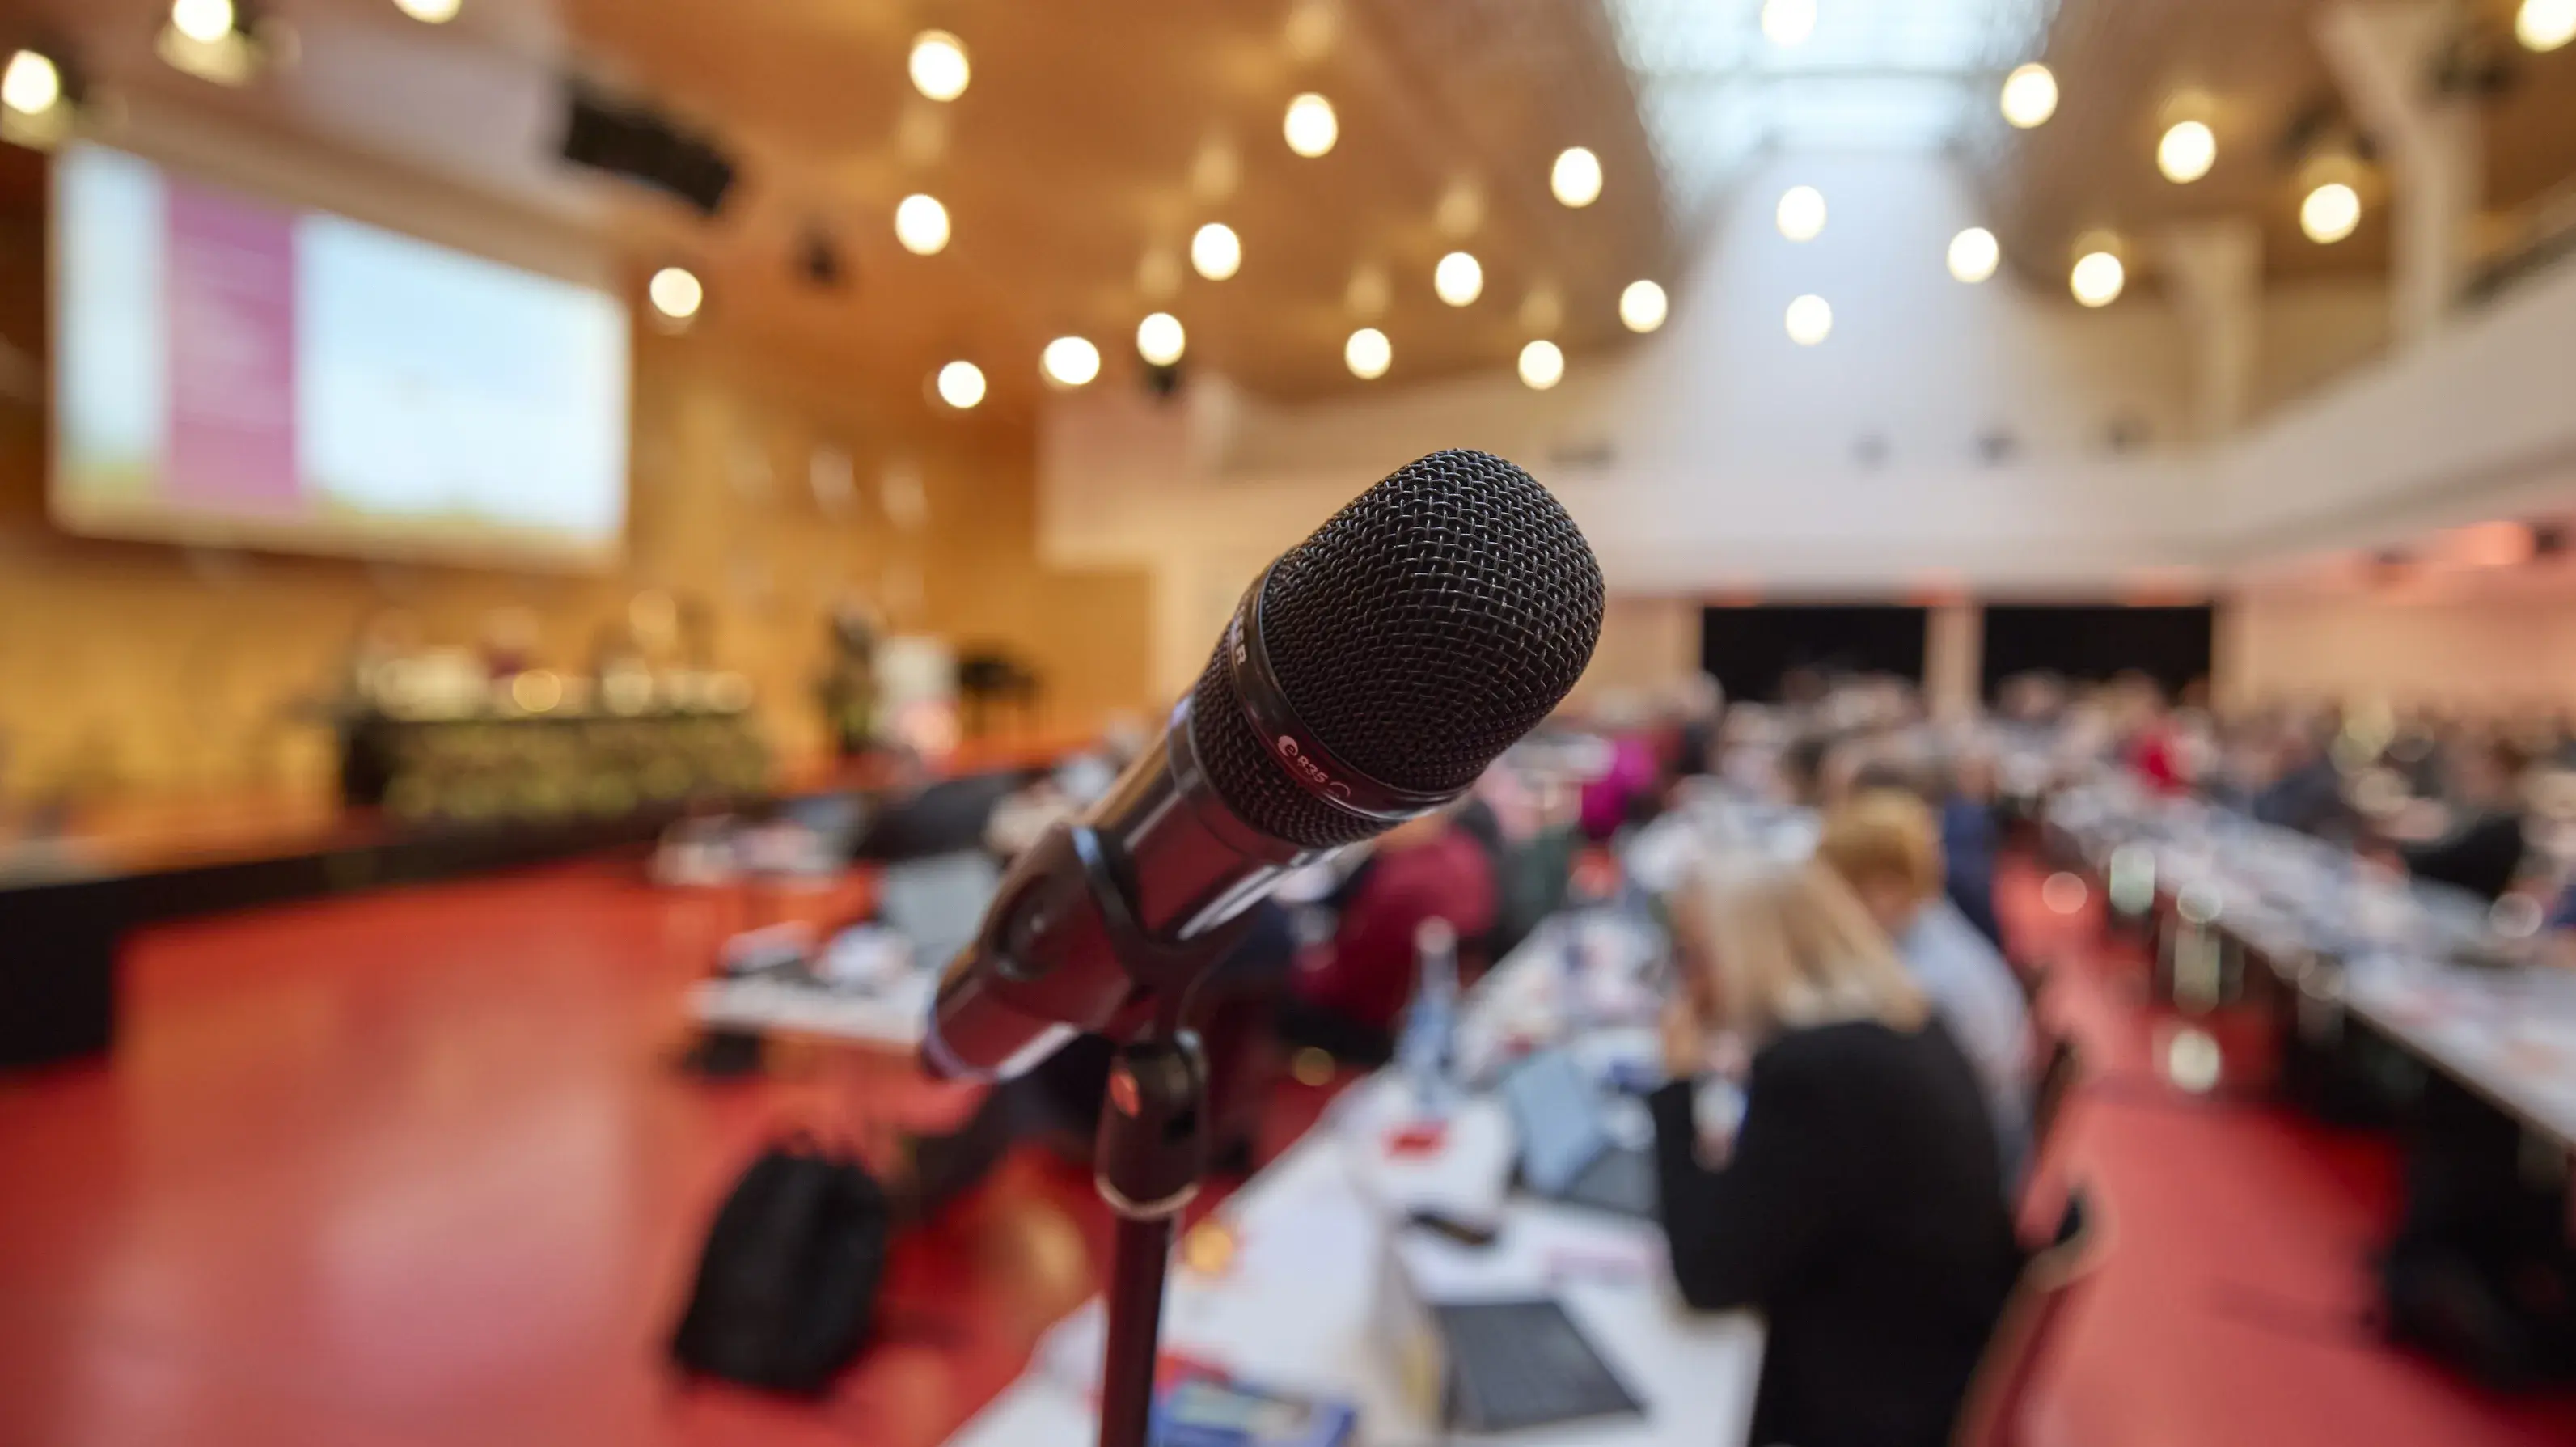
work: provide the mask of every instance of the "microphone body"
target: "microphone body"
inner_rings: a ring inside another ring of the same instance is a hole
[[[1134,978],[1136,936],[1172,948],[1219,936],[1222,926],[1265,895],[1281,875],[1317,853],[1255,830],[1235,815],[1209,782],[1193,737],[1192,699],[1183,699],[1162,735],[1076,823],[1054,826],[1009,869],[975,941],[953,961],[940,986],[922,1059],[934,1073],[942,1075],[1016,1075],[1078,1031],[1109,1030],[1151,981]]]
[[[1009,870],[977,936],[942,975],[921,1060],[936,1075],[1013,1075],[1080,1031],[1111,1032],[1142,1024],[1156,1004],[1175,1005],[1241,933],[1228,927],[1294,867],[1458,799],[1499,753],[1552,710],[1578,678],[1598,638],[1604,591],[1596,560],[1560,504],[1517,466],[1476,452],[1446,452],[1419,459],[1368,490],[1253,581],[1194,690],[1177,704],[1160,739],[1079,820],[1054,827]]]

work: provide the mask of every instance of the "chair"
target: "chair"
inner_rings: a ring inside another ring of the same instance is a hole
[[[2026,1262],[1974,1374],[1952,1438],[1953,1447],[2023,1447],[2025,1423],[2046,1353],[2070,1306],[2094,1276],[2107,1252],[2107,1228],[2085,1190],[2071,1191],[2053,1239]]]
[[[2056,1126],[2062,1117],[2066,1101],[2085,1071],[2084,1051],[2071,1034],[2059,1033],[2054,1036],[2048,1058],[2033,1090],[2031,1113],[2032,1145],[2031,1157],[2034,1167],[2046,1158]]]

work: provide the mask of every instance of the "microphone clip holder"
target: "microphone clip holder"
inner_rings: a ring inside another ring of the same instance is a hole
[[[1116,1049],[1095,1141],[1095,1188],[1117,1214],[1108,1286],[1098,1441],[1102,1447],[1148,1447],[1162,1302],[1176,1219],[1198,1192],[1206,1163],[1207,1065],[1197,1035],[1187,1027],[1187,1012],[1207,969],[1230,953],[1252,927],[1250,910],[1185,942],[1158,941],[1138,924],[1102,840],[1088,827],[1073,826],[1070,840],[1113,951],[1154,1007],[1150,1021]]]

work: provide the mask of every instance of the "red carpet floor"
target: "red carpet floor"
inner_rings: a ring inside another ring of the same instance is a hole
[[[711,1086],[674,1071],[680,992],[742,913],[730,897],[650,892],[620,866],[593,862],[502,879],[246,914],[157,931],[129,960],[127,1035],[114,1062],[0,1079],[0,1445],[546,1447],[588,1443],[933,1444],[1016,1372],[1037,1332],[1091,1290],[1104,1260],[1105,1223],[1080,1173],[1032,1153],[896,1257],[880,1345],[826,1402],[792,1403],[672,1382],[658,1352],[708,1210],[769,1132],[796,1124],[875,1143],[893,1126],[953,1119],[967,1098],[913,1081],[905,1061],[842,1051],[791,1052],[771,1079]],[[2337,1137],[2265,1108],[2194,1101],[2161,1087],[2146,1067],[2152,1022],[2123,995],[2119,968],[2087,947],[2088,918],[2047,915],[2017,879],[2014,916],[2036,946],[2067,958],[2057,1004],[2106,1058],[2105,1077],[2075,1105],[2069,1163],[2106,1193],[2118,1231],[2111,1266],[2073,1323],[2047,1388],[2041,1442],[2106,1446],[2576,1442],[2576,1409],[2561,1401],[2503,1403],[2369,1339],[2360,1259],[2392,1208],[2393,1162],[2378,1142]],[[1309,1123],[1323,1096],[1290,1086],[1272,1113],[1272,1149]]]

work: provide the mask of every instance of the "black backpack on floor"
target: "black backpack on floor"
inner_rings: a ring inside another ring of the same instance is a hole
[[[886,1259],[892,1217],[882,1188],[856,1160],[799,1135],[772,1146],[746,1171],[714,1218],[688,1304],[672,1339],[673,1358],[690,1371],[749,1385],[795,1392],[820,1392],[855,1353],[870,1325]]]

